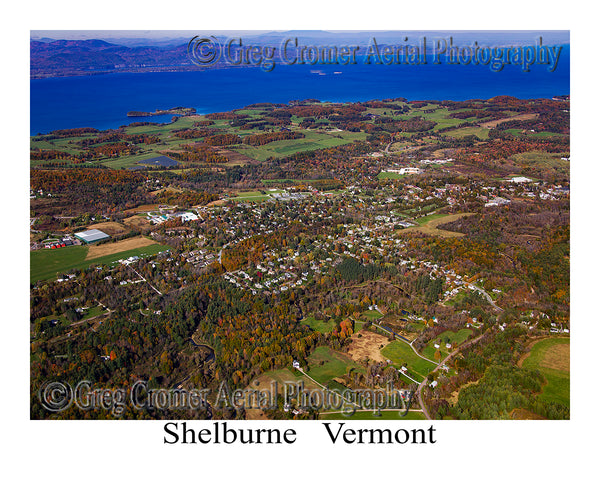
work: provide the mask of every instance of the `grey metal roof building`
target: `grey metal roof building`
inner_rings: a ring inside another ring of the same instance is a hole
[[[93,229],[85,231],[76,233],[75,232],[75,236],[86,243],[90,243],[105,239],[110,238],[110,236],[103,232],[97,229]]]

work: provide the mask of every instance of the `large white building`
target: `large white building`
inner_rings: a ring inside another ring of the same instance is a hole
[[[521,177],[514,177],[509,180],[510,182],[515,183],[527,183],[533,181],[529,178],[520,176]]]
[[[110,238],[110,236],[103,232],[97,229],[93,229],[85,231],[76,233],[73,235],[86,243],[91,243],[105,239]]]

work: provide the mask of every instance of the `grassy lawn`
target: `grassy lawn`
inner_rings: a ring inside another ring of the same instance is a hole
[[[543,374],[547,381],[540,396],[545,401],[558,403],[569,406],[570,402],[570,360],[569,356],[570,338],[548,338],[535,343],[532,347],[529,356],[523,361],[523,368],[530,369],[537,369]]]
[[[321,384],[326,385],[333,378],[345,375],[349,366],[362,370],[362,367],[344,355],[329,348],[330,347],[321,346],[316,348],[314,352],[309,356],[308,361],[310,369],[307,373],[309,375]]]
[[[376,320],[377,320],[383,317],[381,313],[376,310],[366,310],[366,311],[362,313],[362,316],[371,321]]]
[[[158,253],[168,249],[165,245],[154,244],[97,258],[90,260],[85,260],[88,252],[88,246],[72,246],[54,250],[50,249],[43,249],[30,252],[30,282],[34,283],[40,280],[45,280],[53,278],[59,273],[67,272],[74,269],[84,269],[93,264],[108,264],[132,256],[146,256]]]
[[[300,323],[307,325],[312,329],[321,333],[329,333],[334,329],[335,323],[333,320],[327,321],[318,320],[313,317],[315,316],[310,315],[303,319]]]
[[[83,315],[82,320],[88,319],[103,314],[104,310],[101,306],[97,305],[97,306],[92,307],[85,311],[85,315]]]
[[[382,355],[391,360],[397,368],[406,363],[409,370],[408,376],[412,376],[410,372],[416,372],[420,377],[414,380],[419,380],[425,377],[435,368],[435,364],[421,358],[415,354],[410,345],[400,340],[396,340],[384,347],[381,351]]]

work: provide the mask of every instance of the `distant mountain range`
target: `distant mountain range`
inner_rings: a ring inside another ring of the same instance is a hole
[[[46,36],[32,37],[30,44],[30,74],[32,78],[81,75],[121,72],[180,71],[199,69],[188,57],[187,50],[190,37],[122,38],[56,40]],[[474,41],[492,46],[525,44],[530,46],[542,35],[546,44],[569,44],[569,31],[536,32],[528,31],[507,32],[503,31],[492,32],[488,31],[474,32],[411,31],[401,32],[384,31],[370,32],[347,32],[301,31],[250,33],[222,32],[216,37],[223,44],[231,37],[242,38],[244,45],[266,45],[278,47],[284,39],[297,37],[301,45],[360,45],[366,47],[374,37],[379,44],[402,44],[407,37],[409,45],[424,36],[431,40],[453,36],[456,44],[468,45]],[[214,64],[210,68],[230,66],[222,59]]]
[[[187,45],[183,44],[175,47],[167,47],[145,46],[129,47],[110,43],[102,40],[57,40],[53,41],[30,41],[30,74],[32,78],[55,76],[81,75],[122,71],[156,71],[177,68],[194,67],[187,56]]]

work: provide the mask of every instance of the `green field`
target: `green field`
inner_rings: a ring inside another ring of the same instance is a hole
[[[522,367],[526,369],[538,369],[548,381],[539,397],[545,401],[558,403],[569,406],[570,402],[570,364],[568,356],[569,350],[562,346],[570,346],[570,338],[548,338],[535,343],[532,347],[529,355],[524,361]],[[550,359],[556,361],[556,368],[551,368],[546,365],[542,365],[544,361],[548,362]]]
[[[272,199],[270,194],[275,192],[266,193],[262,193],[259,191],[252,191],[248,192],[240,192],[237,197],[232,197],[227,200],[239,202],[261,202],[266,201]]]
[[[425,377],[434,369],[436,365],[418,356],[409,345],[405,341],[396,340],[385,346],[381,351],[382,355],[391,360],[397,368],[406,363],[409,371],[408,375],[419,381]],[[416,379],[412,374],[418,374]]]
[[[307,374],[325,386],[331,379],[345,375],[349,366],[360,370],[364,369],[348,357],[325,346],[321,346],[316,348],[314,352],[308,357],[308,363],[310,368]]]
[[[422,226],[428,223],[433,220],[446,217],[450,215],[446,214],[430,214],[432,215],[428,215],[415,219],[415,220],[418,225]]]
[[[309,130],[302,130],[305,136],[304,138],[291,140],[282,140],[269,143],[257,147],[248,145],[237,146],[234,150],[256,160],[263,161],[270,157],[280,158],[295,153],[337,146],[351,143],[355,140],[365,140],[366,134],[362,132],[353,133],[349,132],[337,132],[332,134],[317,132]]]
[[[62,273],[77,269],[84,269],[93,264],[109,264],[118,260],[134,256],[146,256],[156,254],[169,248],[163,245],[155,244],[121,252],[89,260],[85,260],[89,246],[72,246],[54,250],[50,249],[43,249],[30,252],[30,282],[34,283],[40,280],[46,280],[55,277],[57,273]]]
[[[376,310],[367,310],[361,314],[365,318],[370,321],[377,320],[383,317],[383,314]]]
[[[379,416],[375,415],[372,411],[358,411],[350,416],[347,416],[339,412],[321,412],[319,415],[319,420],[425,420],[425,416],[420,412],[414,412],[412,411],[408,412],[406,416],[401,416],[405,411],[388,411],[382,410]]]
[[[419,116],[426,120],[430,120],[436,122],[436,126],[433,129],[434,132],[440,129],[461,124],[469,120],[450,118],[447,108],[440,108],[436,106],[429,105],[421,109],[416,109],[410,112],[409,114],[404,116],[406,118]],[[436,108],[434,112],[430,113],[424,113],[424,110],[428,110],[434,108]]]
[[[324,321],[315,319],[313,315],[309,315],[302,320],[301,323],[309,326],[313,330],[317,331],[324,334],[329,333],[334,329],[335,323],[333,320],[328,321]]]

